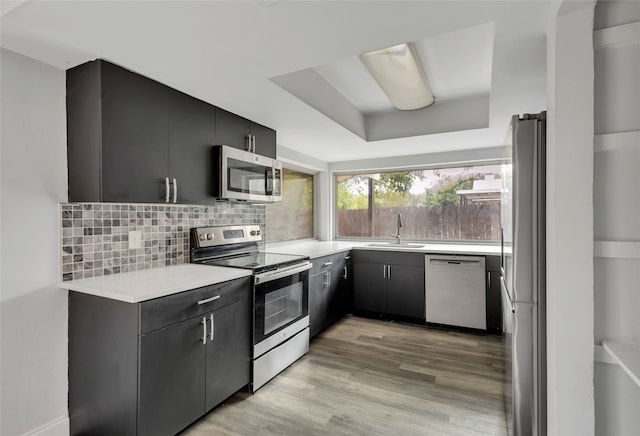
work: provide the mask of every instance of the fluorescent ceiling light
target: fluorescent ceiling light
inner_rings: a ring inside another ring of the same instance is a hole
[[[423,108],[434,103],[434,98],[428,81],[413,46],[406,43],[362,54],[359,57],[397,110],[411,110]]]

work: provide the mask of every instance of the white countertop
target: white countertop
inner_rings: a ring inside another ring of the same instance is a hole
[[[176,293],[252,275],[251,270],[202,265],[188,263],[183,264],[116,274],[98,277],[61,282],[61,288],[131,303],[136,303]]]
[[[360,249],[384,251],[405,251],[423,253],[454,254],[485,255],[500,255],[500,245],[463,244],[433,243],[427,243],[423,244],[416,242],[419,246],[396,245],[392,242],[387,246],[370,246],[367,244],[380,243],[373,241],[326,241],[308,240],[306,241],[296,241],[288,243],[267,244],[264,251],[274,253],[304,255],[314,258],[320,257],[352,249]]]
[[[285,243],[267,244],[264,250],[266,252],[284,254],[288,254],[308,256],[311,258],[315,258],[353,249],[353,243],[340,241],[329,241],[307,240],[305,241],[296,241]]]

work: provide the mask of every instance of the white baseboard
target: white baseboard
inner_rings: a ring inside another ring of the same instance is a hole
[[[26,433],[24,436],[69,436],[70,432],[70,425],[68,416],[62,416]]]

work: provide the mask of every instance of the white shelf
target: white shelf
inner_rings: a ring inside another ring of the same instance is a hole
[[[603,341],[602,344],[603,348],[607,351],[616,362],[631,378],[640,388],[640,343],[626,343]]]
[[[611,45],[632,42],[636,42],[640,41],[640,21],[604,29],[593,32],[593,39],[594,49],[599,49]]]
[[[603,241],[594,241],[594,257],[601,258],[621,258],[640,259],[640,242]]]
[[[634,149],[640,150],[640,131],[632,131],[630,132],[626,132],[596,135],[595,134],[594,143],[594,151],[599,152]]]

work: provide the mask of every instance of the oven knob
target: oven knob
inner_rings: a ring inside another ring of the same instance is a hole
[[[208,240],[212,240],[213,238],[213,234],[209,233],[206,235]]]
[[[206,235],[203,233],[202,232],[199,236],[199,240],[202,241],[204,241],[206,239]]]

